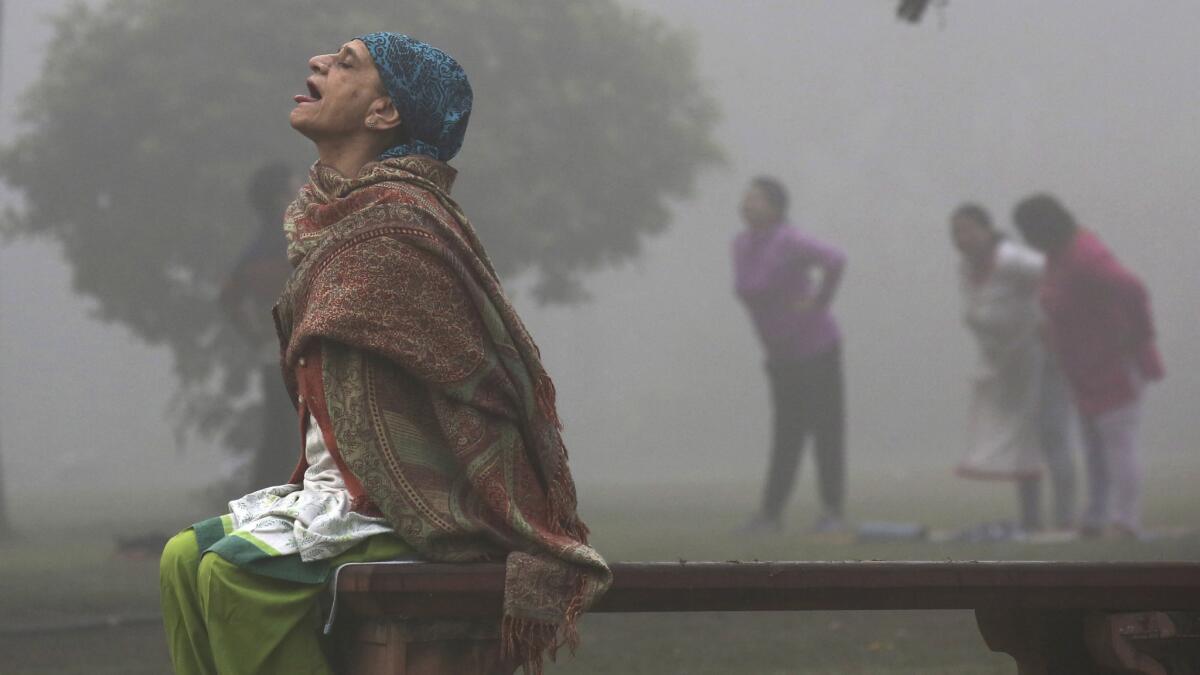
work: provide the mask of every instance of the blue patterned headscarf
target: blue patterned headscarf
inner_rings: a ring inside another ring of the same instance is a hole
[[[442,161],[448,161],[456,155],[461,147],[471,111],[473,96],[465,71],[452,57],[440,50],[403,34],[387,32],[378,32],[357,37],[367,46],[384,85],[409,134],[408,142],[388,148],[380,158],[419,154],[428,155]]]

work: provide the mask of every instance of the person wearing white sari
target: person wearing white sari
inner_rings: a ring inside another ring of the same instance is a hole
[[[1074,519],[1074,470],[1069,448],[1070,402],[1059,371],[1042,344],[1037,293],[1045,262],[1042,254],[1009,239],[995,229],[986,210],[969,203],[956,210],[951,219],[952,240],[961,255],[960,274],[965,323],[976,340],[980,357],[972,384],[967,451],[956,468],[956,474],[965,478],[1016,481],[1018,490],[1021,529],[1027,532],[1041,530],[1040,479],[1044,468],[1048,469],[1054,489],[1054,527],[1070,528]]]

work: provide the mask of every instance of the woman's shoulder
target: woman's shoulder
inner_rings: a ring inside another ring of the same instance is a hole
[[[844,262],[845,254],[841,248],[820,238],[813,234],[794,225],[787,224],[783,226],[779,235],[782,246],[790,251],[807,258],[842,261]]]
[[[1040,272],[1045,264],[1045,258],[1042,254],[1028,246],[1006,238],[999,243],[996,252],[996,270],[1027,272],[1031,271]]]

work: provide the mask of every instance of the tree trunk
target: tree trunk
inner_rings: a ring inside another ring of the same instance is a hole
[[[3,472],[3,467],[2,456],[0,456],[0,540],[6,539],[11,535],[13,531],[8,517],[7,500],[4,488],[5,484]]]
[[[284,484],[297,464],[300,452],[299,421],[282,381],[277,364],[269,364],[261,368],[263,394],[260,442],[250,467],[249,491],[271,486]]]
[[[8,538],[12,532],[11,524],[8,517],[7,500],[4,488],[5,484],[3,472],[2,452],[0,452],[0,539]],[[4,4],[3,0],[0,0],[0,54],[2,54],[2,45]]]

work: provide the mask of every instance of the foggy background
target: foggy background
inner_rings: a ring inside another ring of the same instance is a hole
[[[962,324],[946,215],[963,200],[980,200],[1007,229],[1011,204],[1032,191],[1052,190],[1145,281],[1152,294],[1168,378],[1149,394],[1142,439],[1150,477],[1196,451],[1200,316],[1198,307],[1196,167],[1200,161],[1200,86],[1196,86],[1200,5],[1193,0],[1057,2],[951,3],[940,21],[936,9],[918,27],[896,22],[891,1],[629,0],[694,35],[702,76],[724,113],[717,135],[730,161],[704,175],[694,198],[675,205],[675,224],[633,264],[596,274],[587,282],[593,299],[579,306],[538,308],[521,289],[528,279],[508,280],[558,386],[573,469],[586,494],[607,484],[757,481],[766,468],[769,411],[761,353],[748,319],[732,294],[728,242],[741,226],[735,206],[749,176],[776,173],[792,191],[792,222],[847,251],[850,263],[834,308],[844,332],[848,395],[849,511],[855,517],[856,478],[928,471],[930,494],[958,481],[949,472],[961,453],[973,346]],[[17,241],[0,249],[0,447],[13,520],[20,525],[26,497],[51,493],[67,508],[74,493],[103,491],[115,500],[135,499],[146,482],[192,488],[216,481],[227,458],[221,448],[197,442],[178,447],[166,412],[174,387],[167,351],[144,347],[123,328],[88,319],[89,303],[71,294],[69,273],[52,244]],[[60,0],[8,1],[3,25],[2,141],[13,137],[14,98],[37,76],[51,34],[42,17],[65,6]],[[465,204],[486,243],[489,237],[486,205]],[[813,479],[806,466],[799,491],[809,491]],[[460,162],[461,181],[470,181],[471,166]]]

